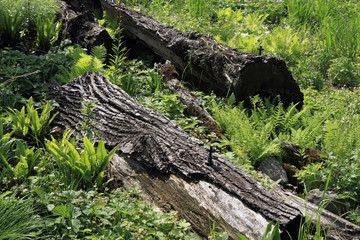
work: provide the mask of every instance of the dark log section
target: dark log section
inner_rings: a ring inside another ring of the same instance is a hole
[[[111,49],[112,45],[112,40],[110,36],[107,32],[98,22],[94,15],[93,11],[93,7],[100,7],[102,6],[96,6],[95,0],[57,0],[60,7],[60,17],[62,22],[62,26],[61,31],[59,35],[59,40],[63,40],[68,39],[72,41],[72,43],[76,43],[89,50],[90,50],[95,46],[104,44],[107,49]]]
[[[236,233],[241,232],[250,239],[260,239],[269,220],[280,221],[282,231],[289,231],[295,240],[299,225],[302,209],[296,201],[284,201],[291,198],[283,193],[275,193],[264,188],[252,177],[239,167],[232,164],[226,159],[215,153],[211,154],[213,163],[209,163],[209,150],[202,142],[183,131],[167,118],[133,101],[123,90],[112,84],[99,73],[90,72],[71,81],[64,86],[52,85],[49,89],[49,95],[59,103],[59,114],[54,122],[62,128],[66,127],[80,131],[79,122],[85,120],[79,109],[85,107],[81,101],[96,101],[96,130],[105,141],[109,149],[119,144],[119,149],[112,162],[110,172],[113,177],[121,180],[125,186],[138,185],[151,200],[164,209],[173,209],[179,212],[180,216],[188,220],[199,235],[204,236],[208,235],[210,219],[216,219],[216,225],[225,229],[233,239]],[[340,229],[337,224],[333,225],[337,232],[359,236],[359,228],[341,219]],[[283,240],[288,236],[284,233]]]
[[[124,34],[151,49],[165,60],[170,60],[182,73],[186,69],[190,69],[191,79],[198,87],[204,91],[213,91],[224,96],[233,91],[237,100],[248,100],[249,96],[259,95],[265,97],[274,97],[279,95],[286,106],[290,103],[298,103],[300,109],[303,99],[303,95],[288,69],[284,61],[274,57],[256,55],[248,53],[242,53],[225,45],[217,43],[211,36],[192,32],[190,33],[185,33],[160,23],[150,17],[145,16],[137,12],[128,9],[124,7],[119,8],[113,1],[107,0],[100,0],[103,9],[108,11],[121,17]]]

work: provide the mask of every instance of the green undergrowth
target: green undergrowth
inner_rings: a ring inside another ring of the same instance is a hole
[[[359,172],[360,162],[358,158],[358,152],[360,148],[360,131],[359,126],[360,112],[360,98],[358,90],[353,91],[342,89],[340,90],[329,90],[326,94],[311,90],[304,91],[305,95],[304,107],[298,111],[295,105],[284,108],[281,103],[276,105],[268,101],[264,101],[257,97],[252,98],[252,107],[248,110],[241,105],[235,106],[231,105],[221,106],[214,104],[214,116],[220,127],[226,134],[231,149],[239,158],[239,164],[249,164],[256,166],[267,157],[277,157],[281,160],[284,156],[281,145],[283,141],[289,141],[297,144],[302,148],[314,148],[330,155],[325,157],[323,161],[311,163],[298,173],[298,177],[304,182],[308,189],[318,188],[323,189],[327,178],[330,173],[329,168],[333,167],[329,187],[357,201],[360,197]]]
[[[0,117],[0,239],[148,239],[198,239],[196,235],[190,233],[190,224],[178,218],[176,212],[163,213],[142,199],[140,191],[134,188],[124,189],[108,189],[107,185],[111,186],[112,179],[106,178],[104,172],[117,148],[108,152],[105,148],[103,139],[97,142],[84,136],[72,137],[72,133],[68,131],[64,132],[63,137],[58,140],[48,136],[48,126],[56,115],[50,101],[35,108],[34,103],[31,98],[20,111],[16,110],[4,113]],[[91,118],[91,112],[83,111]]]
[[[41,28],[35,12],[25,16],[19,13],[15,17],[19,22],[14,31],[15,45],[0,41],[0,176],[0,239],[190,239],[198,239],[190,231],[190,224],[179,219],[175,212],[163,213],[143,200],[140,191],[134,188],[110,189],[113,180],[107,178],[104,171],[116,149],[108,151],[102,141],[92,129],[95,122],[93,113],[95,102],[84,103],[85,109],[79,109],[85,116],[85,121],[80,124],[82,131],[77,135],[66,132],[57,136],[50,133],[51,123],[56,114],[54,110],[56,103],[47,100],[46,87],[51,82],[62,84],[88,71],[101,71],[111,82],[119,86],[138,102],[169,118],[186,131],[213,147],[231,161],[252,171],[267,157],[277,157],[281,162],[285,155],[281,148],[281,141],[292,141],[301,147],[299,154],[305,158],[304,148],[314,148],[324,152],[321,161],[311,163],[297,172],[297,177],[308,190],[315,188],[336,190],[341,195],[351,199],[346,217],[355,223],[360,224],[359,202],[360,196],[359,148],[360,91],[356,88],[350,89],[331,86],[357,86],[359,71],[358,41],[350,37],[358,34],[357,1],[337,1],[336,8],[325,8],[324,1],[318,0],[312,7],[305,1],[261,1],[261,5],[251,1],[213,0],[159,1],[124,0],[125,5],[140,9],[164,22],[172,24],[183,30],[210,33],[218,40],[241,50],[255,53],[261,44],[265,49],[265,54],[272,54],[285,60],[303,89],[305,98],[303,108],[299,110],[294,106],[285,107],[280,103],[253,97],[251,108],[245,109],[241,103],[235,107],[233,96],[225,99],[195,91],[192,92],[202,101],[204,108],[212,114],[225,134],[222,136],[210,133],[200,120],[188,114],[185,106],[164,86],[161,75],[153,65],[153,56],[147,56],[136,59],[128,59],[128,51],[123,44],[120,30],[113,27],[118,25],[118,20],[106,16],[98,21],[104,25],[115,42],[111,51],[102,46],[84,49],[67,41],[55,44],[57,22],[53,19]],[[214,222],[209,239],[227,239],[227,234],[217,230]],[[48,45],[42,45],[36,40],[37,32],[47,32],[53,35],[39,34]],[[45,15],[53,16],[52,8],[43,7]],[[5,34],[6,29],[1,21],[0,34]],[[28,3],[42,5],[44,1],[27,1]],[[268,231],[267,235],[277,236],[276,231]],[[36,8],[28,5],[23,8],[31,11]],[[345,14],[343,19],[335,18],[341,13]],[[0,1],[0,5],[10,1]],[[39,44],[29,44],[30,40]]]

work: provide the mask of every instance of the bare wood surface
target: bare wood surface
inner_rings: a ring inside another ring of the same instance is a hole
[[[49,93],[59,104],[59,114],[55,121],[58,126],[70,128],[81,131],[79,123],[84,117],[79,110],[85,107],[81,101],[96,101],[96,120],[99,124],[95,126],[96,130],[105,141],[108,147],[119,145],[118,156],[123,163],[112,162],[112,175],[131,182],[127,184],[138,184],[151,199],[161,206],[166,205],[175,210],[179,211],[181,215],[191,223],[198,234],[205,236],[209,230],[209,216],[213,219],[217,219],[218,226],[224,227],[234,239],[236,231],[242,233],[252,239],[259,239],[269,221],[280,221],[281,229],[296,233],[300,219],[300,211],[295,207],[264,188],[251,176],[239,167],[232,164],[226,159],[215,153],[212,154],[213,165],[208,165],[209,150],[202,142],[183,131],[167,118],[133,101],[123,90],[112,84],[100,74],[91,72],[77,78],[62,86],[51,85]]]

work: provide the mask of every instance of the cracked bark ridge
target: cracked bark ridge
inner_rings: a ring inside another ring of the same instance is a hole
[[[286,66],[285,62],[275,57],[254,55],[250,53],[243,53],[231,48],[226,45],[217,43],[210,35],[202,34],[191,32],[182,32],[173,28],[174,27],[162,24],[150,17],[145,16],[140,13],[128,9],[124,7],[119,8],[109,0],[101,0],[103,9],[117,15],[121,16],[124,33],[127,37],[131,38],[153,50],[158,55],[166,60],[170,60],[181,73],[187,69],[191,80],[203,91],[214,91],[218,94],[225,96],[230,92],[234,93],[237,100],[240,101],[244,100],[248,102],[250,96],[259,95],[263,97],[268,97],[275,98],[278,94],[286,107],[291,103],[297,103],[300,109],[303,101],[303,96],[299,87]]]
[[[72,80],[64,86],[53,85],[49,86],[49,95],[59,103],[59,114],[55,121],[57,125],[63,128],[70,128],[80,132],[79,122],[85,119],[79,110],[84,107],[82,101],[96,101],[96,120],[99,124],[95,125],[95,129],[105,141],[108,147],[119,145],[118,153],[130,161],[132,165],[138,165],[150,172],[157,172],[158,176],[165,178],[173,176],[183,180],[183,185],[190,184],[195,188],[197,182],[225,193],[233,199],[229,204],[232,209],[231,202],[238,201],[253,211],[262,215],[266,220],[280,221],[281,229],[296,232],[300,218],[300,211],[280,198],[272,192],[265,189],[251,176],[239,167],[232,164],[226,159],[215,153],[211,154],[215,165],[206,165],[210,150],[199,140],[186,133],[167,118],[137,103],[118,87],[112,84],[100,73],[89,72],[84,75]],[[208,211],[199,218],[208,223]],[[205,196],[207,192],[199,190],[203,199],[209,200],[209,196]],[[218,212],[222,219],[231,213],[225,212]],[[156,189],[151,195],[156,196],[161,189]],[[171,200],[165,193],[158,196],[165,195],[171,206]],[[183,217],[190,213],[183,212]],[[192,193],[194,197],[200,195]],[[194,220],[191,224],[197,224]]]

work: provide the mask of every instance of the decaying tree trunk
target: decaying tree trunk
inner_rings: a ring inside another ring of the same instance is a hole
[[[138,185],[143,192],[160,207],[164,209],[170,209],[178,211],[181,217],[189,221],[200,236],[207,236],[212,219],[216,220],[216,224],[228,232],[231,238],[236,238],[235,233],[242,233],[250,239],[260,239],[269,221],[279,221],[283,234],[283,239],[287,238],[286,230],[296,239],[300,221],[303,201],[299,203],[285,193],[270,191],[261,186],[255,179],[239,167],[232,164],[225,158],[215,153],[210,153],[209,149],[202,142],[183,131],[167,118],[133,101],[123,90],[112,84],[99,73],[91,72],[70,81],[65,86],[52,85],[49,89],[49,95],[59,103],[59,114],[54,123],[63,128],[70,128],[80,132],[79,122],[85,118],[81,113],[80,109],[85,107],[82,101],[96,101],[95,121],[99,123],[93,127],[105,141],[107,147],[112,148],[118,144],[119,148],[111,164],[109,172],[114,179],[119,179],[125,186]],[[340,219],[333,225],[335,237],[338,232],[355,236],[360,236],[360,229],[344,220]]]
[[[62,23],[61,33],[59,35],[59,40],[63,40],[68,39],[74,43],[78,44],[83,47],[90,50],[95,46],[104,44],[107,49],[111,49],[112,45],[112,40],[110,36],[107,32],[98,22],[93,12],[94,0],[57,0],[60,7],[60,16]]]
[[[95,45],[104,44],[110,51],[112,42],[110,37],[97,21],[92,10],[97,5],[101,5],[103,9],[121,17],[123,32],[127,37],[147,47],[165,60],[170,60],[182,74],[186,70],[188,76],[187,80],[191,81],[203,91],[213,91],[224,96],[233,92],[238,101],[244,100],[248,101],[249,96],[259,95],[265,97],[274,97],[279,95],[284,104],[298,103],[299,109],[302,105],[303,95],[288,69],[283,61],[275,57],[261,56],[248,53],[242,53],[225,45],[217,43],[211,36],[197,33],[185,33],[160,23],[151,18],[124,7],[120,8],[112,0],[58,0],[61,7],[61,16],[63,24],[62,33],[60,39],[69,39],[89,49]]]
[[[135,11],[130,10],[124,7],[119,8],[112,0],[100,0],[103,9],[121,17],[123,32],[126,36],[139,42],[151,49],[158,55],[164,59],[169,60],[182,72],[188,69],[191,76],[191,80],[201,89],[208,92],[213,91],[224,96],[233,92],[238,101],[244,100],[247,101],[249,96],[253,96],[258,94],[263,97],[271,97],[280,96],[285,105],[292,103],[298,103],[299,108],[302,106],[303,96],[297,84],[283,61],[275,57],[261,56],[248,53],[242,53],[225,45],[217,43],[211,36],[192,32],[190,33],[185,33],[160,23],[150,17],[145,16]]]

